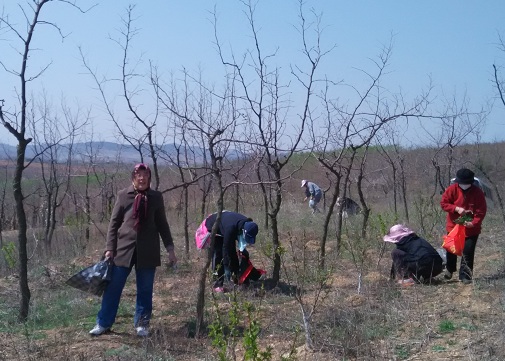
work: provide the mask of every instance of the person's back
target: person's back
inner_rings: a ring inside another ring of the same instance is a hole
[[[313,210],[312,213],[319,212],[317,205],[320,201],[323,195],[321,190],[319,186],[312,182],[310,182],[304,179],[301,183],[301,187],[305,187],[305,196],[306,196],[304,200],[305,202],[308,198],[309,200],[309,207]]]
[[[396,245],[398,249],[404,250],[407,254],[406,259],[407,262],[416,262],[427,263],[436,262],[442,264],[442,259],[439,254],[436,250],[428,241],[420,237],[415,233],[403,237]]]
[[[230,281],[233,274],[239,275],[239,261],[236,246],[236,241],[253,244],[258,230],[256,223],[249,218],[237,212],[223,211],[220,218],[215,239],[215,244],[212,263],[212,268],[215,273],[214,291],[219,292],[224,292],[224,281]],[[218,214],[214,213],[207,218],[205,223],[208,230],[211,230],[217,219]]]
[[[321,198],[322,194],[322,192],[320,188],[317,184],[314,183],[309,181],[308,183],[307,181],[307,187],[306,194],[308,197],[313,196],[315,200],[319,202]],[[308,196],[307,194],[308,192]]]
[[[400,277],[400,284],[407,285],[411,284],[415,281],[421,281],[425,282],[441,273],[443,269],[443,261],[440,255],[430,243],[423,238],[418,236],[413,230],[403,224],[398,224],[391,227],[388,233],[384,237],[384,241],[395,244],[396,248],[392,250],[391,254],[393,262],[391,269],[391,274],[392,278]]]
[[[239,213],[225,210],[221,214],[220,223],[218,227],[218,234],[220,234],[224,237],[226,232],[230,232],[234,231],[239,232],[237,231],[243,227],[243,223],[251,219]],[[207,218],[206,223],[207,228],[211,230],[217,218],[217,213],[213,213]]]
[[[359,206],[355,201],[350,198],[346,197],[340,198],[342,197],[338,197],[337,200],[336,206],[338,207],[342,206],[342,212],[343,218],[348,218],[348,216],[353,216],[358,214],[361,212],[361,208]]]

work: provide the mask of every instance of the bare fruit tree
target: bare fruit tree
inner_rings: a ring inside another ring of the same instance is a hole
[[[387,170],[387,179],[391,178],[391,186],[387,188],[393,192],[393,207],[396,219],[398,217],[399,212],[398,208],[398,204],[401,198],[404,210],[404,215],[406,222],[409,222],[409,214],[407,194],[407,179],[405,163],[405,150],[400,143],[400,137],[395,120],[395,122],[387,125],[383,133],[378,140],[380,153],[381,153],[389,166]]]
[[[323,235],[320,244],[320,267],[324,267],[326,242],[333,212],[342,188],[344,198],[351,177],[356,177],[361,206],[365,213],[363,219],[362,232],[366,232],[369,209],[365,200],[362,184],[365,176],[365,164],[368,148],[381,130],[386,124],[395,120],[421,117],[425,117],[426,108],[429,104],[429,91],[423,91],[420,95],[409,102],[405,101],[401,94],[393,94],[384,89],[381,83],[387,72],[387,68],[391,60],[392,43],[384,47],[374,63],[375,69],[373,73],[362,71],[368,82],[368,86],[361,90],[354,86],[348,85],[356,94],[350,104],[340,104],[338,98],[338,87],[344,85],[327,82],[327,86],[320,96],[326,114],[316,126],[320,131],[312,130],[315,156],[319,162],[327,171],[327,175],[332,178],[333,188],[328,211],[325,218]],[[340,249],[342,228],[342,203],[338,210],[336,232],[337,250]]]
[[[59,115],[44,96],[43,102],[40,106],[41,112],[40,119],[31,123],[35,153],[38,154],[37,161],[40,167],[43,189],[40,195],[42,202],[41,213],[43,220],[43,232],[42,239],[46,253],[50,252],[52,240],[57,224],[57,212],[61,207],[69,193],[73,161],[75,140],[79,137],[82,130],[89,118],[89,114],[84,114],[78,105],[75,112],[63,100],[61,107],[63,116]]]
[[[503,160],[501,152],[492,152],[494,153],[486,157],[479,154],[479,159],[473,164],[486,178],[493,188],[498,206],[500,209],[503,222],[505,226],[505,202],[503,194],[503,187],[499,187],[499,179],[503,179]],[[505,78],[502,72],[503,70],[503,65],[493,64],[493,79],[496,90],[499,107],[503,107],[505,110]],[[505,39],[500,35],[498,35],[498,49],[505,55]],[[493,159],[494,164],[490,163]]]
[[[194,212],[190,211],[190,189],[201,182],[204,184],[213,182],[206,180],[212,177],[206,160],[207,158],[206,151],[195,144],[191,141],[195,134],[187,129],[189,123],[180,122],[177,117],[172,114],[168,114],[167,119],[168,123],[167,127],[172,134],[170,138],[166,137],[173,145],[173,149],[168,150],[163,147],[159,147],[158,151],[159,159],[165,161],[170,172],[178,177],[178,181],[176,185],[163,191],[164,192],[181,188],[182,192],[180,200],[175,207],[178,212],[178,216],[182,213],[183,219],[184,245],[186,258],[189,259],[190,253],[191,235],[190,226],[195,225],[196,221],[203,219],[205,212],[205,201],[211,189],[206,187],[202,189],[203,205],[202,213],[195,216]],[[152,85],[157,89],[159,89],[160,84],[156,80]],[[152,80],[158,77],[151,76]],[[193,217],[189,218],[191,212]]]
[[[140,30],[134,26],[135,22],[134,13],[135,5],[130,5],[126,10],[126,15],[122,20],[123,26],[120,30],[120,38],[111,40],[121,49],[121,73],[118,77],[119,86],[114,90],[121,92],[124,103],[120,112],[124,111],[133,119],[129,127],[123,125],[121,116],[114,110],[113,97],[108,95],[108,84],[115,83],[112,79],[102,77],[94,70],[84,54],[83,49],[80,49],[82,62],[94,80],[100,94],[108,116],[113,123],[121,138],[129,144],[138,152],[140,161],[144,163],[144,157],[151,158],[153,171],[154,189],[158,190],[160,185],[159,168],[157,158],[156,134],[155,130],[159,119],[159,109],[158,104],[144,104],[145,98],[141,101],[137,99],[147,90],[142,88],[143,81],[149,85],[150,70],[146,70],[144,75],[138,68],[142,63],[141,55],[138,59],[131,56],[133,40]]]
[[[81,11],[76,5],[69,1],[63,0],[34,0],[28,5],[18,4],[23,15],[26,23],[18,28],[15,24],[10,22],[8,15],[0,15],[0,27],[13,34],[20,43],[19,49],[14,48],[14,55],[19,57],[20,70],[16,70],[0,59],[0,67],[10,76],[18,77],[19,82],[18,95],[19,103],[16,107],[9,104],[5,107],[4,100],[0,101],[0,122],[17,141],[16,169],[13,178],[13,188],[18,226],[18,248],[19,262],[18,269],[20,292],[20,307],[18,317],[19,321],[26,322],[28,318],[31,295],[28,282],[27,226],[27,222],[24,203],[25,199],[22,186],[23,171],[30,165],[25,161],[27,146],[33,141],[29,134],[29,126],[34,114],[29,114],[28,109],[33,100],[29,96],[28,88],[30,84],[41,77],[50,64],[45,65],[35,73],[29,73],[28,66],[33,48],[33,38],[39,26],[48,26],[54,29],[64,38],[60,28],[54,23],[41,19],[41,13],[48,3],[60,3],[69,5]]]
[[[188,139],[194,140],[188,147],[199,147],[204,146],[204,152],[208,154],[207,168],[203,171],[212,176],[216,192],[216,198],[214,208],[218,215],[212,230],[210,246],[207,250],[207,256],[199,271],[196,305],[196,329],[195,336],[199,337],[204,325],[205,293],[207,282],[208,271],[211,264],[217,230],[220,220],[221,214],[224,209],[224,197],[228,188],[232,186],[233,182],[229,183],[225,182],[224,174],[228,171],[225,165],[227,156],[231,147],[235,140],[237,130],[245,125],[241,122],[232,94],[234,90],[232,81],[230,81],[219,90],[205,84],[201,78],[184,76],[180,83],[175,82],[166,87],[164,83],[158,82],[153,84],[156,88],[156,93],[164,111],[175,116],[174,125],[183,130]],[[201,139],[205,140],[205,144],[197,143]]]
[[[282,84],[283,73],[279,67],[269,68],[270,61],[275,58],[275,53],[264,53],[261,47],[261,42],[255,18],[256,3],[252,1],[243,1],[247,19],[254,45],[238,61],[235,54],[225,54],[217,29],[217,18],[214,12],[215,41],[222,63],[230,70],[241,91],[235,94],[238,107],[243,110],[243,116],[251,127],[251,133],[247,142],[251,148],[251,153],[256,154],[260,160],[257,170],[264,164],[267,168],[264,173],[257,173],[262,186],[263,198],[269,203],[265,207],[267,212],[272,241],[273,270],[272,275],[273,282],[277,283],[280,279],[282,246],[280,240],[278,218],[282,203],[282,190],[284,182],[290,175],[285,173],[284,169],[298,149],[310,118],[310,105],[316,80],[316,72],[321,60],[328,52],[320,48],[321,30],[320,26],[321,16],[314,13],[314,22],[305,20],[302,1],[299,2],[299,29],[305,66],[292,65],[291,74],[300,87],[301,99],[297,103],[301,104],[296,116],[291,114],[291,107],[285,93],[288,84]],[[316,32],[315,38],[310,41],[309,30]],[[294,118],[288,123],[290,117]]]
[[[460,162],[455,153],[456,148],[471,139],[477,139],[484,126],[489,110],[483,108],[476,111],[471,110],[470,105],[470,100],[465,96],[458,100],[455,96],[451,99],[446,100],[443,109],[437,117],[437,125],[435,128],[431,122],[420,123],[426,134],[427,138],[435,146],[435,153],[432,159],[432,164],[435,169],[435,185],[440,187],[443,192],[449,184],[450,180],[454,175],[455,169]],[[436,194],[438,189],[436,186],[432,194]]]

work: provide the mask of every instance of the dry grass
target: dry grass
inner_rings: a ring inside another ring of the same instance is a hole
[[[300,287],[305,301],[310,305],[319,286],[310,279],[310,272],[316,267],[321,217],[309,217],[307,207],[288,204],[282,226],[284,246],[290,240],[295,245],[294,252],[302,252],[306,260],[306,269],[295,271],[289,247],[284,256],[286,271],[280,286],[272,289],[267,279],[264,285],[238,290],[238,302],[250,302],[256,307],[261,328],[259,343],[261,350],[271,345],[274,361],[292,352],[298,360],[505,360],[503,301],[505,275],[502,271],[504,236],[503,227],[496,215],[490,214],[477,247],[475,266],[475,281],[473,285],[464,285],[456,281],[439,280],[430,285],[417,285],[404,289],[388,280],[390,263],[387,254],[380,260],[379,250],[382,243],[377,233],[368,241],[352,239],[340,257],[336,257],[334,240],[329,239],[327,264],[332,268],[312,322],[315,352],[304,349],[303,327],[300,306],[293,296],[296,287]],[[33,260],[30,272],[32,299],[30,320],[24,328],[13,322],[18,301],[17,279],[12,276],[0,278],[0,360],[218,360],[209,335],[194,339],[193,335],[196,291],[195,270],[200,267],[203,254],[193,249],[190,259],[183,260],[182,249],[179,253],[180,264],[177,270],[160,267],[156,277],[152,336],[146,339],[137,338],[133,331],[132,319],[135,297],[134,280],[130,279],[123,294],[122,304],[113,332],[99,337],[89,337],[88,332],[92,327],[101,299],[67,288],[63,282],[76,270],[93,262],[101,253],[101,241],[86,246],[86,254],[68,259]],[[251,253],[251,258],[257,267],[269,270],[270,262],[263,253],[267,236],[263,235]],[[352,260],[349,247],[358,247],[370,241],[362,267]],[[230,295],[218,295],[218,307],[224,316],[232,305]],[[206,320],[211,323],[216,317],[209,287]],[[177,221],[173,221],[175,239],[181,239],[183,233],[177,227]],[[243,348],[239,341],[236,353],[242,356]],[[58,255],[72,253],[59,250]]]

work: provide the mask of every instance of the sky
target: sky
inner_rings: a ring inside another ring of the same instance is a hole
[[[76,4],[89,11],[83,13],[65,3],[53,1],[43,7],[41,20],[56,24],[66,38],[62,39],[55,26],[40,26],[34,35],[28,71],[32,76],[50,63],[49,68],[29,85],[29,90],[39,98],[43,91],[56,109],[62,101],[91,110],[93,131],[100,140],[114,141],[114,127],[107,117],[94,81],[84,66],[79,48],[96,74],[109,78],[118,77],[122,51],[112,39],[120,39],[121,21],[129,5],[136,5],[133,11],[137,33],[131,44],[131,56],[141,58],[138,69],[146,69],[150,61],[158,66],[165,76],[187,69],[195,74],[200,71],[207,81],[222,83],[222,68],[214,42],[213,11],[217,16],[217,31],[227,53],[241,54],[253,45],[243,3],[238,0],[147,0],[137,1],[111,0],[76,0]],[[373,71],[373,63],[383,46],[393,41],[393,52],[384,85],[389,89],[402,92],[407,98],[415,96],[428,86],[430,78],[434,86],[433,95],[436,99],[467,96],[473,109],[479,109],[496,99],[497,93],[493,83],[493,64],[500,66],[505,74],[505,53],[497,48],[498,34],[505,38],[505,1],[443,0],[412,1],[372,0],[306,0],[303,5],[307,15],[311,10],[322,15],[321,23],[324,28],[322,46],[328,48],[335,47],[322,63],[318,73],[360,88],[366,85],[361,70]],[[296,26],[299,22],[297,0],[258,0],[255,15],[260,45],[265,54],[276,52],[275,65],[285,69],[297,62],[303,62]],[[19,70],[21,62],[19,55],[20,42],[6,27],[0,29],[0,59],[7,69]],[[495,101],[481,139],[490,142],[505,140],[505,108]],[[0,67],[0,99],[4,100],[4,109],[12,111],[18,108],[16,96],[20,81]],[[26,26],[20,8],[32,1],[3,0],[0,9],[21,34],[26,34]],[[15,138],[0,126],[0,143],[16,144]],[[422,142],[417,133],[405,133],[404,142]],[[116,106],[121,121],[130,122],[127,115],[121,115],[121,105]],[[114,100],[120,95],[113,88],[108,95]]]

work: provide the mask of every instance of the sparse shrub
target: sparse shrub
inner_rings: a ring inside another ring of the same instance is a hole
[[[9,242],[5,243],[1,249],[0,249],[4,258],[8,268],[12,270],[15,268],[16,264],[16,257],[17,251],[14,242]]]
[[[439,229],[442,223],[441,222],[444,218],[444,213],[439,204],[434,198],[421,194],[417,194],[413,201],[415,211],[412,216],[411,222],[416,225],[416,229],[422,234],[430,238],[439,234]]]
[[[447,333],[455,331],[456,328],[453,322],[449,320],[442,320],[439,324],[439,331],[442,333]]]
[[[408,348],[404,345],[397,345],[395,348],[395,352],[397,357],[402,360],[407,359],[410,355]]]
[[[216,317],[209,327],[209,335],[212,340],[212,345],[217,351],[218,359],[222,361],[235,360],[237,359],[236,351],[239,344],[239,338],[242,337],[242,345],[244,352],[243,360],[258,361],[267,361],[272,359],[271,347],[268,347],[262,351],[259,346],[259,339],[261,327],[258,320],[258,316],[253,305],[249,302],[239,302],[238,297],[238,293],[234,291],[231,297],[231,307],[227,314],[226,318],[220,313],[217,297],[213,294],[214,308]]]

